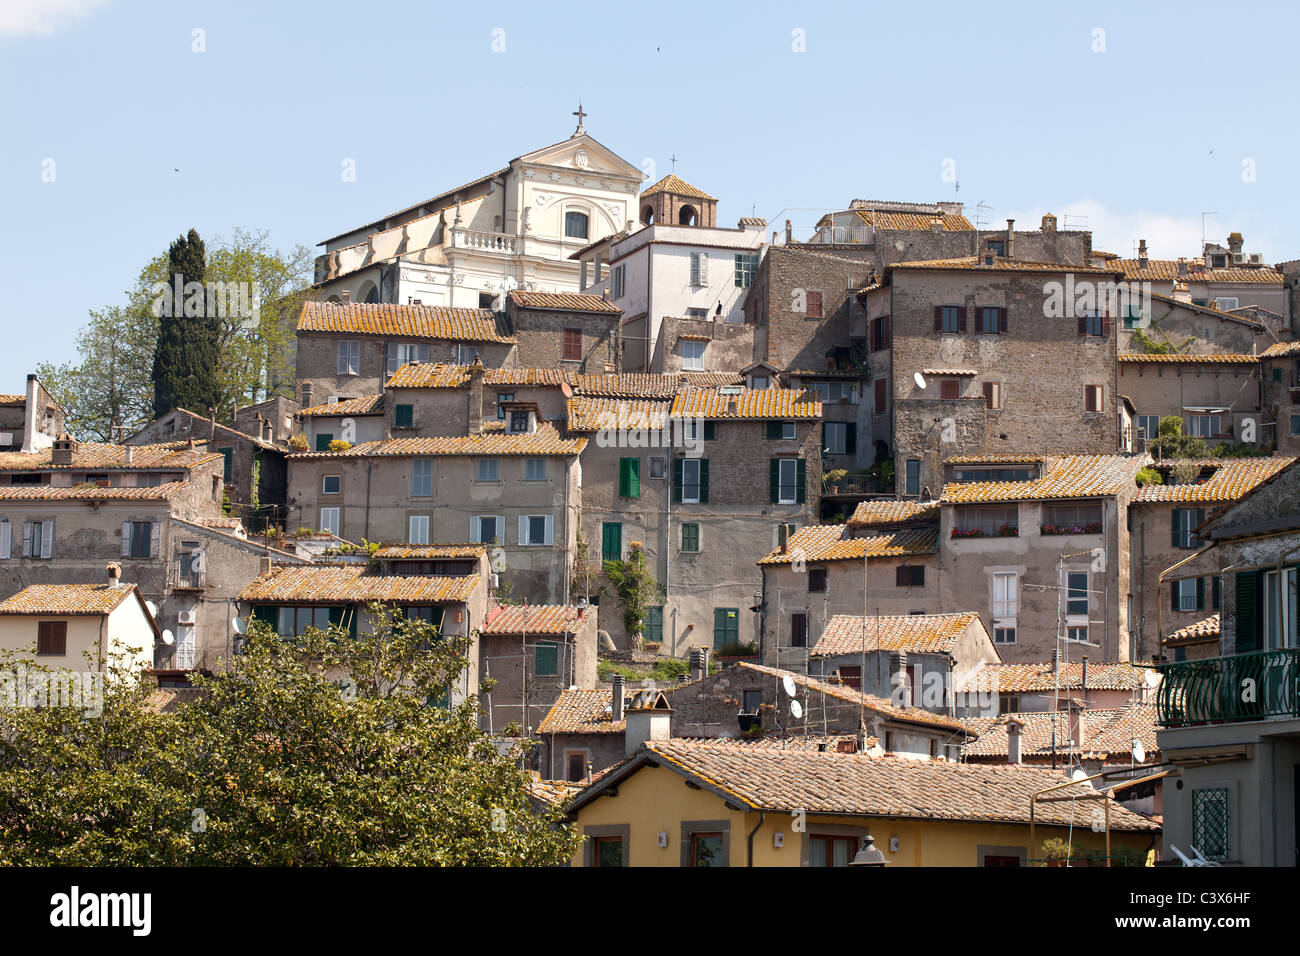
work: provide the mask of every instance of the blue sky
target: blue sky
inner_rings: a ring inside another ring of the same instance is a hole
[[[16,391],[37,361],[70,359],[87,310],[118,302],[144,263],[192,225],[209,241],[238,227],[269,230],[273,243],[308,245],[501,167],[512,157],[569,136],[580,97],[591,134],[637,166],[650,158],[661,176],[675,153],[679,175],[720,198],[720,223],[753,214],[792,221],[804,238],[820,214],[860,198],[929,201],[955,197],[943,165],[951,159],[970,218],[981,201],[986,226],[1014,216],[1027,229],[1049,209],[1073,227],[1093,229],[1095,247],[1129,255],[1141,236],[1158,258],[1198,254],[1203,211],[1210,239],[1237,230],[1270,261],[1300,257],[1295,179],[1296,125],[1285,111],[1297,81],[1293,45],[1300,13],[1284,5],[971,3],[672,3],[566,6],[561,4],[169,2],[118,0],[4,0],[0,7],[0,272],[6,346],[0,353],[0,391]],[[356,162],[356,182],[342,182],[341,163]],[[492,51],[497,29],[504,30],[504,52]],[[194,30],[202,30],[205,52],[194,52]]]

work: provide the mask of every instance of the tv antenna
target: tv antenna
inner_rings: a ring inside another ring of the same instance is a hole
[[[1219,214],[1215,211],[1207,211],[1201,213],[1202,229],[1201,238],[1202,254],[1204,254],[1204,249],[1206,237],[1206,216],[1217,215]]]
[[[978,232],[982,227],[983,215],[985,210],[992,210],[994,207],[984,201],[981,201],[976,204],[976,231]]]

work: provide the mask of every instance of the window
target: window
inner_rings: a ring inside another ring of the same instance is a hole
[[[920,465],[921,463],[919,459],[908,459],[905,463],[905,494],[911,496],[919,496],[920,492]]]
[[[524,481],[541,481],[546,479],[546,458],[525,458]]]
[[[1088,643],[1088,628],[1085,624],[1077,626],[1071,626],[1067,627],[1067,632],[1066,639],[1071,642],[1076,643]]]
[[[1016,536],[1018,532],[1018,507],[1013,506],[970,506],[957,508],[954,536],[983,537],[1006,536]]]
[[[565,751],[566,767],[566,780],[573,782],[582,781],[586,775],[586,766],[588,759],[588,751]],[[598,843],[601,839],[617,844],[621,855],[621,838],[612,837],[597,838],[594,842]],[[599,865],[621,865],[620,863],[606,864],[596,864]]]
[[[153,550],[152,545],[154,522],[145,522],[134,521],[124,522],[123,529],[124,536],[123,547],[123,557],[146,559],[152,556]]]
[[[360,343],[356,340],[340,340],[337,347],[337,375],[342,376],[356,376],[360,374]]]
[[[739,253],[735,255],[735,269],[734,286],[740,288],[748,288],[752,284],[758,265],[758,254]]]
[[[1214,303],[1217,308],[1224,311],[1233,310],[1239,308],[1239,297],[1216,297]]]
[[[1297,590],[1297,567],[1291,566],[1283,569],[1281,579],[1276,569],[1263,574],[1263,591],[1260,604],[1262,633],[1262,642],[1256,643],[1253,637],[1249,639],[1255,649],[1271,650],[1300,646],[1300,607]],[[1239,599],[1238,606],[1238,634],[1243,634],[1241,603]],[[1239,635],[1237,648],[1242,649],[1248,640]]]
[[[223,456],[223,481],[230,482],[232,477],[233,469],[233,448],[229,447],[221,447],[216,450]]]
[[[890,347],[891,316],[887,315],[871,320],[870,331],[870,351],[876,351],[886,349]]]
[[[620,459],[619,472],[619,486],[618,493],[620,497],[631,498],[640,498],[640,458],[632,457],[624,457]]]
[[[858,404],[857,384],[852,382],[814,382],[806,385],[824,404]]]
[[[471,541],[475,543],[488,544],[501,543],[504,535],[504,519],[500,516],[473,516],[471,520]]]
[[[620,522],[603,522],[602,527],[602,561],[622,561],[622,526]]]
[[[557,644],[553,642],[539,642],[535,649],[535,657],[534,670],[535,676],[558,676],[559,670],[559,649]]]
[[[66,656],[67,621],[38,621],[37,656]]]
[[[807,291],[805,294],[805,313],[808,318],[819,318],[823,317],[823,294],[819,291]]]
[[[1105,337],[1109,332],[1109,319],[1094,310],[1086,314],[1078,316],[1078,334],[1082,336]]]
[[[826,568],[818,568],[816,569],[809,569],[807,573],[809,592],[824,593],[827,589],[827,579],[828,573]]]
[[[850,427],[850,423],[844,422],[825,422],[824,427],[824,453],[835,455],[854,454],[856,450],[856,430]]]
[[[430,343],[401,343],[391,342],[388,346],[388,374],[392,375],[404,364],[419,362],[428,362],[430,358]]]
[[[1300,435],[1300,414],[1290,414],[1290,435]]]
[[[796,440],[796,424],[792,422],[768,421],[766,424],[766,438],[769,440]]]
[[[1171,513],[1172,543],[1174,547],[1184,549],[1194,549],[1200,546],[1200,539],[1194,534],[1194,529],[1205,521],[1205,509],[1194,509],[1174,508]]]
[[[692,370],[701,371],[705,369],[704,356],[707,342],[683,339],[681,343],[682,361],[683,370]]]
[[[651,457],[649,460],[649,478],[654,479],[663,479],[665,472],[665,459],[662,457]]]
[[[46,559],[52,558],[52,548],[54,528],[54,522],[46,520],[40,521],[24,522],[23,529],[23,542],[22,553],[23,557]]]
[[[1005,333],[1008,327],[1007,310],[1002,307],[979,307],[976,312],[976,334],[996,334]]]
[[[625,265],[618,265],[613,268],[611,275],[611,297],[615,299],[620,298],[625,294]]]
[[[562,349],[562,358],[565,360],[578,361],[582,359],[583,351],[583,334],[581,328],[565,328],[563,332]]]
[[[473,364],[480,356],[480,351],[478,347],[461,344],[456,344],[455,351],[457,364],[466,365]]]
[[[681,525],[681,550],[684,552],[699,552],[700,548],[700,524],[692,522],[686,522]]]
[[[689,867],[720,867],[728,865],[724,854],[725,844],[723,833],[719,831],[701,831],[689,833]]]
[[[739,640],[739,608],[714,608],[714,649],[718,649],[737,644]]]
[[[792,647],[806,647],[808,630],[806,613],[795,613],[791,615],[791,628],[790,630]]]
[[[1159,435],[1159,416],[1155,415],[1140,415],[1136,417],[1136,427],[1145,432],[1145,437],[1149,440],[1155,440]]]
[[[983,393],[986,403],[986,408],[990,410],[1000,410],[1002,406],[1001,382],[986,382],[982,383]]]
[[[663,606],[652,606],[647,609],[643,622],[643,640],[649,642],[662,642],[663,636]]]
[[[408,521],[408,544],[429,544],[429,517],[425,515],[411,515]]]
[[[329,446],[333,440],[333,433],[322,433],[318,432],[315,436],[315,451],[320,452],[326,452],[330,450]]]
[[[1013,572],[995,572],[992,577],[993,593],[992,615],[995,621],[1015,618],[1017,614],[1017,574]]]
[[[1230,850],[1229,790],[1224,788],[1195,789],[1192,794],[1192,844],[1207,860],[1220,861],[1228,859]]]
[[[340,534],[340,507],[326,507],[320,509],[320,518],[319,527],[322,532],[328,532],[335,535]]]
[[[589,218],[585,213],[578,211],[566,211],[565,216],[565,236],[568,238],[587,239]]]
[[[1071,617],[1087,617],[1089,610],[1089,596],[1088,589],[1089,577],[1088,572],[1080,572],[1072,571],[1067,573],[1067,615]]]
[[[705,252],[690,252],[690,284],[697,288],[708,285],[708,257]]]
[[[695,320],[708,320],[708,308],[690,307],[686,309],[686,317]]]
[[[940,333],[953,334],[965,331],[965,308],[961,306],[936,306],[934,311],[935,331]]]
[[[394,407],[394,428],[413,428],[413,405],[409,404],[399,404]]]
[[[1097,534],[1103,532],[1103,512],[1102,505],[1098,503],[1075,505],[1043,505],[1042,533],[1046,535],[1077,534]]]
[[[1103,386],[1099,385],[1084,385],[1084,408],[1085,412],[1101,412],[1103,409]]]
[[[741,713],[750,714],[758,714],[762,703],[762,691],[758,689],[747,689],[742,692],[742,702]]]
[[[498,420],[504,421],[505,417],[505,412],[504,403],[509,402],[513,402],[515,399],[514,393],[508,393],[498,392],[496,399],[496,416]]]
[[[1189,435],[1206,438],[1218,437],[1222,435],[1221,424],[1221,416],[1217,414],[1189,415]]]
[[[592,865],[596,867],[624,867],[624,843],[622,837],[593,837],[592,842]],[[581,780],[581,776],[575,779]]]
[[[896,587],[905,587],[924,586],[925,580],[925,567],[921,565],[899,565],[896,569]]]
[[[960,396],[960,381],[953,379],[944,379],[940,381],[940,397],[944,400],[957,400]]]
[[[549,546],[553,544],[553,515],[524,515],[519,517],[519,545],[524,546]]]
[[[683,503],[696,503],[707,502],[706,477],[708,459],[674,459],[674,466],[679,472],[679,477],[675,482],[678,499]]]
[[[525,409],[512,409],[510,412],[509,425],[509,432],[517,434],[525,434],[531,432],[531,420],[532,416],[529,410]]]
[[[770,459],[770,502],[780,504],[789,504],[802,503],[805,499],[805,477],[806,471],[804,459]]]
[[[499,480],[499,463],[498,459],[492,458],[481,458],[477,460],[476,475],[479,482],[495,482]]]
[[[1014,644],[1016,641],[1016,628],[1012,627],[995,627],[994,632],[994,644]]]
[[[1187,579],[1172,582],[1171,586],[1172,594],[1172,610],[1177,611],[1194,611],[1203,608],[1203,587],[1200,579]]]
[[[834,836],[808,835],[809,844],[808,865],[812,867],[847,867],[857,853],[857,839],[849,836]]]
[[[839,666],[838,671],[840,681],[843,685],[857,689],[861,687],[861,665],[855,665],[853,666]]]
[[[428,497],[433,495],[433,459],[413,459],[412,464],[412,484],[411,497]]]
[[[341,476],[335,475],[324,475],[322,481],[322,494],[336,494],[340,493],[341,485]]]

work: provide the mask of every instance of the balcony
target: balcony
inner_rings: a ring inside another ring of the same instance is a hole
[[[205,571],[195,570],[187,566],[188,562],[184,562],[179,566],[171,568],[168,577],[168,588],[174,591],[202,591],[205,586]]]
[[[879,475],[866,473],[844,475],[836,479],[824,478],[823,483],[823,494],[830,496],[871,496],[892,493],[892,484],[889,489],[885,489]]]
[[[1168,727],[1300,717],[1300,647],[1160,665],[1163,679],[1156,697],[1157,717],[1162,726]]]

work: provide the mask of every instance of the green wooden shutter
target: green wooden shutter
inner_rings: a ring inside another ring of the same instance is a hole
[[[766,438],[769,440],[780,440],[782,436],[782,422],[778,421],[768,421],[766,424]]]
[[[407,428],[412,427],[413,421],[413,406],[409,404],[399,404],[395,406],[395,427],[400,428]]]
[[[857,437],[856,430],[856,422],[848,422],[845,426],[845,454],[856,454],[856,441]]]
[[[1243,571],[1236,574],[1236,653],[1245,653],[1261,649],[1262,644],[1261,640],[1258,602],[1259,598],[1259,571]]]
[[[1196,578],[1196,610],[1203,610],[1205,606],[1205,578]]]
[[[323,433],[318,433],[315,437],[315,451],[320,452],[329,451],[329,446],[333,438],[333,434]]]
[[[680,503],[682,499],[683,473],[683,459],[677,458],[673,460],[673,482],[672,499],[674,503]]]
[[[800,457],[797,461],[797,475],[796,502],[801,504],[806,502],[806,460]]]
[[[217,449],[223,457],[223,481],[230,482],[233,471],[233,448],[227,447]]]
[[[770,503],[774,504],[779,502],[780,465],[780,459],[773,458],[769,460],[769,491]]]
[[[602,561],[622,561],[621,535],[621,522],[605,522],[602,526]]]
[[[700,503],[706,503],[709,501],[709,460],[703,457],[700,461]]]
[[[639,472],[640,458],[620,458],[619,481],[619,493],[620,497],[639,498]]]
[[[257,605],[252,608],[251,616],[254,621],[260,621],[266,624],[273,631],[277,628],[278,622],[278,608],[273,605]]]
[[[550,642],[542,642],[536,646],[535,669],[535,676],[556,676],[558,672],[558,645]]]
[[[703,425],[703,440],[708,441],[712,441],[716,440],[716,422],[712,421],[705,421]]]

